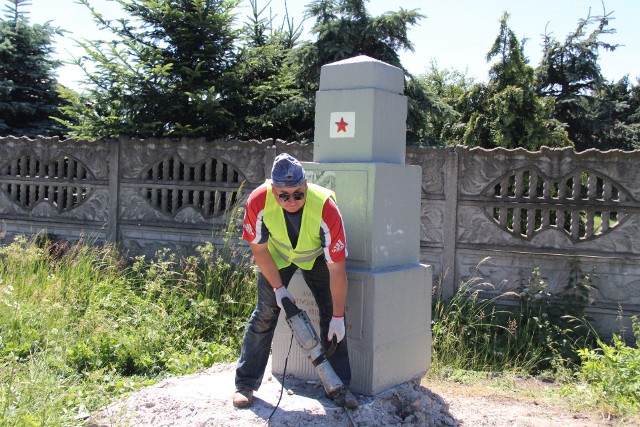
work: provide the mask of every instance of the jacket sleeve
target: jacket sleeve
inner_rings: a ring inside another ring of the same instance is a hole
[[[322,247],[324,252],[326,261],[329,263],[338,262],[343,260],[348,256],[344,223],[341,214],[334,200],[330,197],[325,203],[323,208],[320,235]]]
[[[263,217],[267,193],[265,187],[259,187],[251,193],[246,204],[243,225],[243,232],[242,237],[246,242],[259,244],[267,242],[269,235],[268,230],[263,221]]]

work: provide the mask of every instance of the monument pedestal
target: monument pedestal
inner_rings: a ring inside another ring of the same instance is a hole
[[[346,308],[346,329],[352,373],[351,389],[359,394],[372,395],[398,384],[423,375],[430,367],[432,267],[419,264],[420,167],[385,163],[303,163],[309,181],[334,190],[346,228],[348,253],[347,264],[348,293]],[[288,288],[296,300],[297,305],[307,312],[319,332],[319,315],[314,299],[299,271],[292,280]],[[281,374],[292,334],[282,313],[273,342],[273,372]],[[317,378],[314,367],[298,347],[293,345],[286,370],[298,378]]]

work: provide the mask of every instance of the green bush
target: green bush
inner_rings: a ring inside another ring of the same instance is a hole
[[[640,347],[640,324],[635,316],[633,322],[633,328],[636,339],[636,347],[629,347],[615,334],[611,346],[598,340],[599,348],[585,348],[579,351],[582,364],[576,374],[576,379],[581,383],[586,385],[586,390],[581,394],[589,396],[592,404],[601,407],[607,414],[615,416],[623,416],[633,413],[637,413],[640,409]],[[565,393],[575,395],[576,387],[565,387]]]

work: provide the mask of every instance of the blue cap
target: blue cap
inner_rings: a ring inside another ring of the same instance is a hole
[[[290,188],[297,187],[304,184],[306,180],[305,172],[299,161],[287,153],[284,153],[279,155],[275,158],[271,173],[272,182],[274,187],[285,187]]]

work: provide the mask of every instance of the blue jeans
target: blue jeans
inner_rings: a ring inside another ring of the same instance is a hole
[[[264,375],[280,310],[277,304],[274,291],[262,274],[258,272],[258,298],[257,305],[250,318],[244,334],[240,358],[236,368],[235,383],[236,387],[243,386],[258,390]],[[329,283],[329,272],[325,261],[322,255],[315,260],[312,270],[301,270],[304,280],[312,293],[318,306],[320,315],[320,338],[326,350],[328,344],[327,338],[329,325],[332,317],[333,309]],[[329,361],[336,373],[347,387],[350,383],[351,375],[347,346],[347,339],[346,334]],[[283,285],[288,287],[290,281],[298,267],[292,263],[290,266],[279,270]]]

